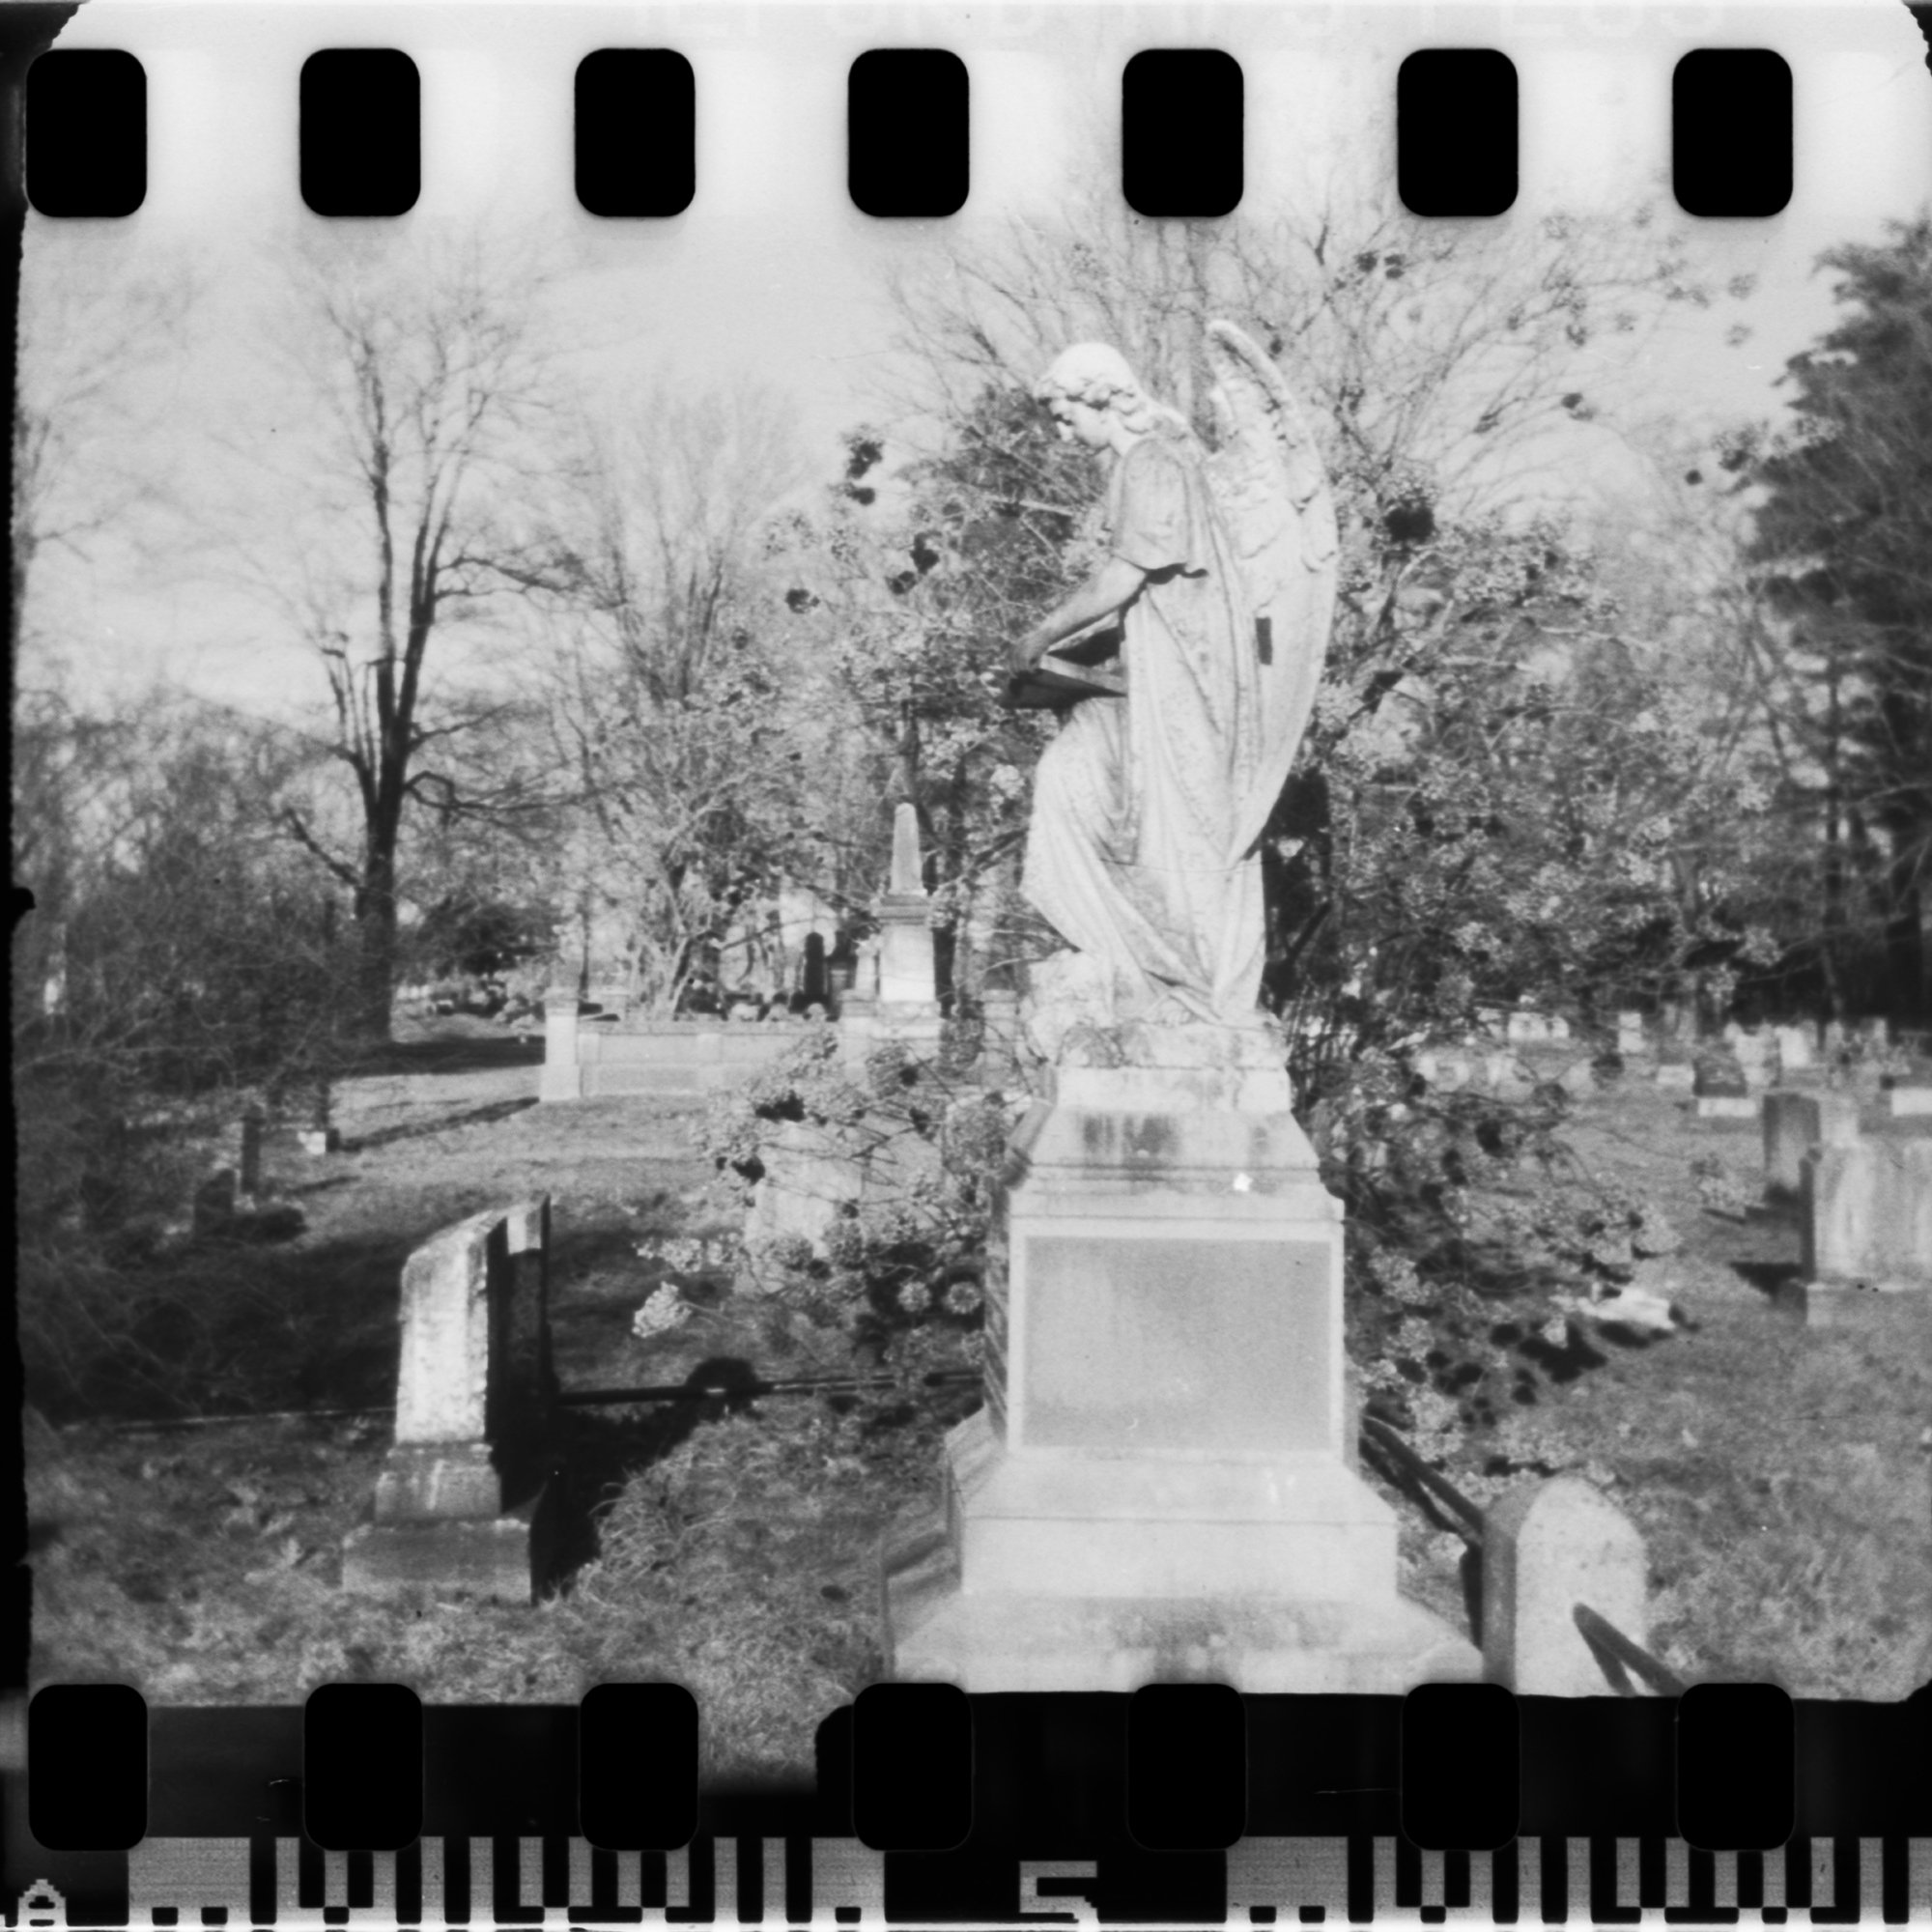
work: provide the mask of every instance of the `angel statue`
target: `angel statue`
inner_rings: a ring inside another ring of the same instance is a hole
[[[1021,889],[1072,949],[1035,976],[1099,1024],[1201,1022],[1254,1028],[1266,945],[1258,842],[1309,721],[1327,643],[1336,585],[1337,529],[1324,468],[1296,403],[1268,358],[1237,327],[1214,321],[1208,328],[1218,448],[1207,451],[1181,415],[1149,398],[1117,350],[1082,343],[1061,354],[1034,389],[1066,439],[1109,457],[1108,554],[1097,570],[1010,651],[1009,703],[1062,709],[1062,725],[1038,765]]]

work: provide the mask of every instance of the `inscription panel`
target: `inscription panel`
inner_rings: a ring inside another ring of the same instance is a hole
[[[1025,1242],[1024,1289],[1017,1313],[1024,1331],[1021,1399],[1028,1446],[1134,1450],[1320,1450],[1331,1441],[1330,1250],[1322,1242],[1202,1237],[1109,1237],[1031,1234]]]

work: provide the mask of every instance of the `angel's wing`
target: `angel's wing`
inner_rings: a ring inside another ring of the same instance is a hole
[[[1254,759],[1242,774],[1231,862],[1245,855],[1260,836],[1286,781],[1312,711],[1326,651],[1336,591],[1338,552],[1336,518],[1324,465],[1295,399],[1269,359],[1239,327],[1217,320],[1208,326],[1208,354],[1217,378],[1213,398],[1222,442],[1207,464],[1209,482],[1234,545],[1255,625],[1259,714]]]

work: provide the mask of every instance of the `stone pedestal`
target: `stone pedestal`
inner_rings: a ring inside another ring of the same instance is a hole
[[[1050,1098],[1035,1105],[1015,1134],[988,1259],[986,1406],[947,1439],[945,1519],[887,1556],[885,1621],[890,1666],[899,1678],[952,1680],[970,1691],[1126,1690],[1154,1679],[1214,1679],[1250,1691],[1398,1691],[1424,1680],[1480,1676],[1480,1658],[1461,1634],[1397,1596],[1394,1513],[1347,1466],[1343,1349],[1341,1213],[1293,1116],[1281,1053],[1268,1033],[1200,1026],[1080,1028],[1063,1046]]]

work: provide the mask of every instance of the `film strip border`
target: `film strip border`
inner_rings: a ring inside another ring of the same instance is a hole
[[[300,196],[311,211],[329,217],[398,217],[413,208],[422,190],[422,70],[399,47],[321,47],[289,78],[298,135]],[[684,213],[700,192],[696,163],[699,81],[689,57],[673,47],[602,47],[582,57],[574,75],[574,188],[582,208],[602,218],[661,219]],[[860,53],[847,71],[845,190],[862,213],[881,218],[947,217],[966,207],[971,191],[971,67],[951,49],[889,47]],[[1149,47],[1126,60],[1121,73],[1122,194],[1136,213],[1154,217],[1221,217],[1244,198],[1245,83],[1240,61],[1224,49]],[[1672,193],[1690,215],[1760,219],[1781,212],[1793,193],[1793,73],[1785,58],[1770,47],[1726,45],[1691,49],[1658,80],[1671,92]],[[1397,190],[1409,212],[1429,217],[1494,217],[1512,207],[1518,195],[1519,74],[1507,52],[1492,46],[1418,47],[1402,62],[1395,80]],[[125,217],[142,207],[147,193],[148,75],[127,49],[82,48],[41,53],[26,75],[26,192],[35,210],[55,218]]]
[[[1224,1854],[1195,1855],[1151,1885],[1144,1860],[1007,1857],[936,1870],[919,1855],[877,1852],[853,1838],[703,1834],[671,1853],[610,1852],[574,1836],[432,1837],[393,1852],[324,1852],[305,1839],[149,1839],[128,1857],[126,1899],[69,1900],[51,1881],[27,1882],[10,1923],[174,1926],[775,1924],[1075,1922],[1123,1916],[1223,1924],[1365,1923],[1401,1917],[1422,1923],[1617,1925],[1661,1913],[1665,1924],[1924,1924],[1932,1915],[1932,1838],[1802,1838],[1772,1854],[1697,1851],[1677,1837],[1521,1837],[1493,1852],[1423,1851],[1400,1836],[1247,1837]]]
[[[105,1686],[41,1691],[28,1715],[28,1780],[6,1779],[4,1906],[56,1913],[47,1924],[406,1923],[803,1922],[846,1912],[898,1921],[1021,1920],[1062,1895],[1107,1915],[1190,1923],[1463,1913],[1498,1922],[1629,1922],[1659,1909],[1681,1922],[1927,1922],[1932,1906],[1932,1690],[1892,1706],[1793,1703],[1768,1686],[1698,1686],[1678,1699],[1520,1699],[1492,1685],[1427,1685],[1406,1697],[1247,1697],[1214,1685],[1155,1686],[1129,1696],[968,1696],[943,1685],[877,1685],[820,1725],[813,1788],[749,1795],[698,1790],[697,1706],[679,1687],[602,1685],[578,1706],[425,1707],[395,1685],[325,1686],[304,1708],[146,1711],[135,1692]]]

